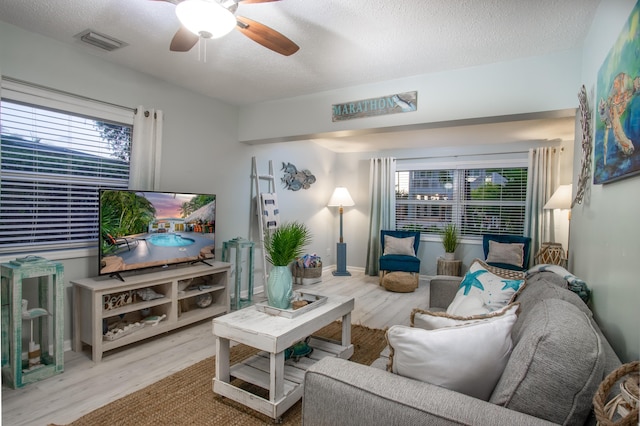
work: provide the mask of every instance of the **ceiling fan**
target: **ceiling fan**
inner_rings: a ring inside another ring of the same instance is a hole
[[[272,2],[281,0],[153,0],[157,1],[165,1],[176,5],[176,14],[182,25],[171,40],[170,51],[185,52],[194,47],[200,38],[219,38],[229,33],[235,28],[247,37],[269,49],[285,56],[290,56],[299,50],[299,46],[282,34],[265,25],[247,18],[235,15],[239,3],[247,4]]]

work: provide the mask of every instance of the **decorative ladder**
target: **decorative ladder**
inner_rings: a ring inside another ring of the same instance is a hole
[[[260,181],[267,181],[267,193],[275,193],[276,189],[275,184],[275,180],[272,160],[269,160],[269,174],[265,175],[260,175],[258,172],[257,162],[256,157],[252,157],[252,166],[251,177],[253,182],[255,194],[254,195],[252,190],[251,199],[255,199],[255,205],[256,209],[255,214],[258,223],[259,239],[260,242],[258,246],[261,250],[263,263],[263,284],[266,288],[268,274],[267,273],[267,265],[266,254],[262,240],[264,237],[264,225],[262,215],[262,204],[260,186]],[[252,225],[250,228],[250,236],[252,233]],[[251,224],[255,223],[252,219]]]

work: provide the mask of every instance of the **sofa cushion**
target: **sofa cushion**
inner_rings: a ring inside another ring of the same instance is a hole
[[[516,308],[499,315],[469,324],[432,330],[427,330],[399,325],[393,326],[387,330],[386,337],[391,350],[388,368],[391,372],[469,395],[487,401],[507,362],[512,346],[510,334],[516,318]]]
[[[516,296],[515,300],[521,303],[521,313],[516,323],[513,328],[512,336],[514,340],[514,344],[517,344],[520,334],[520,330],[527,321],[531,310],[539,301],[549,299],[560,299],[572,304],[588,316],[592,318],[592,313],[589,308],[578,295],[567,289],[567,283],[563,278],[552,272],[538,272],[528,277],[526,287]]]
[[[546,299],[540,301],[532,307],[522,328],[519,340],[515,345],[508,363],[489,401],[496,404],[560,424],[583,424],[587,418],[592,407],[592,399],[602,378],[604,363],[601,341],[588,316],[571,303],[558,299]]]
[[[516,294],[524,288],[525,281],[523,272],[494,268],[475,258],[461,283],[455,297],[447,309],[448,314],[464,316],[484,314],[500,309],[512,302]]]
[[[431,311],[416,308],[411,312],[410,323],[412,327],[421,328],[427,330],[432,330],[440,328],[463,325],[472,323],[496,316],[513,313],[517,313],[519,308],[519,303],[514,303],[508,305],[501,309],[490,313],[481,315],[463,316],[450,315],[445,312]]]
[[[538,299],[549,298],[558,298],[573,304],[587,315],[592,317],[592,313],[587,304],[581,299],[579,295],[569,289],[569,284],[564,278],[555,273],[548,271],[541,271],[527,275],[527,283],[532,285],[527,290],[527,298],[531,298],[534,294]],[[521,294],[516,297],[521,300],[525,298],[524,294]]]

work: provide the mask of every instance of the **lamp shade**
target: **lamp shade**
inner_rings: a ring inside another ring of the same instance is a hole
[[[177,4],[176,9],[176,14],[182,25],[191,32],[204,38],[219,38],[231,32],[236,26],[236,18],[232,12],[215,1],[197,0],[185,0]]]
[[[328,205],[329,207],[342,206],[354,206],[355,204],[348,191],[346,187],[337,187],[334,191],[329,201]]]
[[[544,206],[544,209],[570,209],[572,200],[572,187],[571,183],[566,185],[560,185],[551,197]]]

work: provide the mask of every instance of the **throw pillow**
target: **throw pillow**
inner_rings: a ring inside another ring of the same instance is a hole
[[[511,303],[519,292],[523,289],[525,284],[524,273],[492,267],[477,259],[471,265],[464,277],[457,293],[447,310],[446,314],[464,316],[485,314],[499,309]]]
[[[489,263],[500,263],[512,265],[522,268],[524,261],[524,244],[520,243],[502,243],[491,240],[489,242],[489,252],[486,261]]]
[[[386,334],[387,342],[391,349],[388,370],[403,376],[426,382],[484,400],[488,400],[506,365],[512,349],[511,329],[517,318],[514,311],[468,324],[431,330],[398,325],[390,327]]]
[[[383,255],[395,254],[415,256],[414,245],[414,237],[397,238],[389,235],[384,235],[384,251]]]
[[[473,323],[487,319],[503,315],[517,314],[520,304],[516,302],[506,306],[499,310],[487,314],[479,315],[464,316],[450,315],[445,312],[435,312],[427,311],[417,308],[412,311],[411,316],[411,326],[428,330],[432,330],[447,327],[456,326]]]

